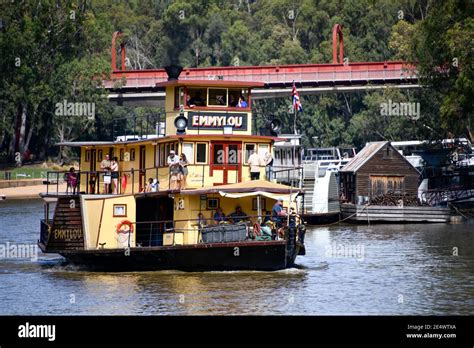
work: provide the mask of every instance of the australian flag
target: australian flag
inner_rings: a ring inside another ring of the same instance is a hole
[[[293,104],[294,110],[296,110],[302,112],[303,110],[298,93],[296,89],[295,83],[293,82],[292,96],[293,100]]]

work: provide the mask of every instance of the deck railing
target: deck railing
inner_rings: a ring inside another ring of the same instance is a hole
[[[202,242],[202,232],[203,228],[220,225],[212,219],[206,219],[206,224],[201,224],[202,220],[198,219],[174,220],[140,221],[132,222],[135,226],[136,236],[135,244],[139,247],[158,246],[163,245],[163,236],[165,233],[169,233],[173,234],[173,245],[177,234],[191,232],[198,232],[195,242],[197,244]],[[232,218],[229,214],[224,218],[225,224],[238,225],[245,225],[247,232],[247,239],[250,239],[250,235],[252,234],[256,224],[262,224],[267,219],[274,221],[272,217],[268,215],[248,215],[238,217],[243,221],[236,223],[232,223]],[[191,228],[179,228],[175,226],[181,223],[191,223]],[[282,226],[287,226],[288,221],[288,217],[280,217]],[[274,235],[272,239],[279,238]],[[300,220],[297,222],[301,222],[304,220]]]
[[[105,192],[104,175],[110,173],[106,171],[78,171],[74,172],[76,179],[76,187],[69,187],[63,188],[63,184],[67,181],[67,177],[68,171],[47,171],[46,180],[42,182],[46,185],[46,195],[56,195],[91,194],[135,194],[145,192],[145,188],[149,179],[157,179],[159,183],[159,191],[170,190],[180,190],[177,186],[172,184],[169,167],[149,167],[151,168],[123,170],[118,172],[118,177],[115,182],[112,178],[108,192]],[[285,179],[281,180],[277,179],[278,182],[284,181],[288,183],[292,183],[295,187],[300,187],[303,173],[303,167],[273,167],[271,174],[265,172],[265,168],[261,167],[261,179],[269,180],[268,175],[272,181],[276,178]],[[211,166],[207,164],[192,164],[188,166],[188,173],[185,188],[201,188],[207,185],[213,185],[210,179],[209,171]],[[239,183],[239,178],[237,174],[231,179],[230,175],[228,179],[228,184]],[[248,173],[243,173],[242,181],[247,180]],[[249,166],[242,166],[241,171],[247,171]],[[117,190],[114,189],[116,184]]]

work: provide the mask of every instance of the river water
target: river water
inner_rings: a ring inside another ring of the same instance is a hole
[[[474,222],[461,224],[439,224],[373,225],[367,226],[341,225],[329,227],[309,227],[306,238],[307,255],[297,257],[297,268],[273,272],[218,272],[190,273],[174,271],[135,273],[94,273],[81,271],[71,266],[60,266],[57,256],[40,254],[38,259],[0,259],[0,315],[184,315],[444,315],[474,315]],[[39,221],[44,213],[41,199],[20,201],[0,201],[0,248],[22,243],[34,245],[39,237]]]

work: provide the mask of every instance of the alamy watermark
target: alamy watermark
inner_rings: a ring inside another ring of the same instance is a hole
[[[420,103],[400,102],[394,102],[390,98],[387,103],[380,103],[380,114],[384,116],[404,116],[408,117],[413,120],[418,120],[420,117]]]
[[[360,261],[364,261],[365,257],[365,250],[364,245],[360,244],[347,244],[333,243],[325,246],[326,251],[325,252],[325,256],[329,258],[354,258]]]
[[[84,102],[82,103],[78,102],[72,103],[74,102],[69,102],[64,98],[63,102],[59,102],[55,104],[55,115],[60,116],[86,116],[92,120],[95,118],[95,103]]]
[[[0,244],[0,259],[29,259],[32,261],[38,261],[38,246],[35,244],[19,244],[7,242],[4,244]]]

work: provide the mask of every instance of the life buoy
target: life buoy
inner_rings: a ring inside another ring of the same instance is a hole
[[[257,223],[255,223],[253,227],[253,230],[254,236],[261,236],[261,228],[259,224]]]
[[[121,233],[125,232],[129,233],[133,233],[133,223],[128,220],[122,220],[117,226],[116,231],[117,233]],[[128,231],[122,231],[121,228],[125,225],[129,227]]]

